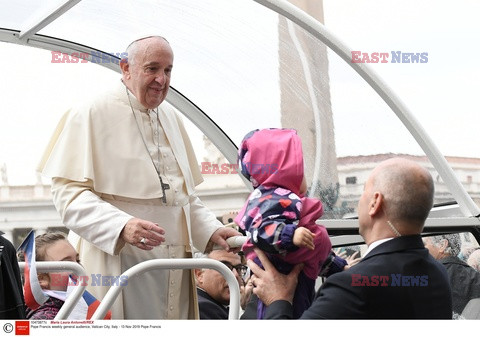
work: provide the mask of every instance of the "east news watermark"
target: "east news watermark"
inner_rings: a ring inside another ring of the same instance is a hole
[[[220,164],[208,162],[201,162],[201,173],[204,174],[222,175],[231,174],[235,174],[239,173],[239,164],[230,164],[228,163]],[[272,175],[277,173],[279,169],[278,164],[272,163],[254,163],[248,162],[243,164],[244,166],[251,175],[258,174],[270,174]]]
[[[409,52],[396,51],[386,52],[373,52],[351,51],[352,58],[351,63],[399,63],[403,64],[414,63],[428,63],[428,52],[415,52],[417,53]]]
[[[91,280],[90,286],[128,286],[128,276],[124,275],[118,276],[114,276],[97,274],[93,274],[89,277],[88,275],[79,276],[74,279],[72,279],[69,275],[63,274],[50,273],[50,286],[62,286],[66,284],[69,286],[88,286]]]
[[[74,52],[70,54],[58,51],[51,51],[51,63],[87,63],[89,62],[97,64],[102,64],[113,63],[117,65],[119,64],[119,60],[128,59],[128,53],[124,52],[120,53],[107,53],[99,51],[93,51],[90,53],[78,52]]]
[[[428,286],[428,275],[405,275],[401,274],[379,275],[371,275],[351,274],[352,279],[351,286],[370,287],[423,287]]]

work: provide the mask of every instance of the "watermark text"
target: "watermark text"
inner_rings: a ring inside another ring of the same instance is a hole
[[[98,51],[93,51],[89,54],[80,52],[81,53],[74,52],[70,54],[57,51],[51,51],[51,63],[86,63],[88,62],[100,64],[113,63],[119,65],[119,60],[126,59],[128,55],[126,52],[120,53],[106,53]]]
[[[393,287],[409,287],[419,286],[421,287],[428,286],[428,275],[404,275],[400,274],[380,275],[371,275],[351,274],[352,279],[351,286],[386,287],[388,286]]]
[[[352,51],[352,63],[428,63],[428,52],[415,53],[409,52],[396,51],[386,52],[373,52],[371,53],[359,51]]]
[[[75,282],[69,275],[63,274],[50,273],[50,286],[65,286],[63,285],[74,286],[78,285],[81,286],[88,286],[91,279],[90,286],[128,286],[128,276],[113,276],[97,274],[91,274],[91,277],[86,275],[77,277]]]

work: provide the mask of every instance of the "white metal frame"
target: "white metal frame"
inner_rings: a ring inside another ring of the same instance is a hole
[[[480,209],[473,201],[455,175],[449,164],[420,124],[404,103],[371,68],[367,63],[351,63],[351,49],[324,27],[320,22],[285,0],[253,0],[292,21],[330,48],[357,72],[379,95],[383,99],[409,131],[424,151],[458,203],[462,214],[466,217],[480,217]],[[96,49],[67,41],[34,34],[40,29],[52,22],[76,4],[77,0],[70,0],[59,8],[49,13],[43,18],[22,32],[0,29],[0,41],[22,44],[54,51],[59,51],[67,53],[78,52],[90,53]],[[172,88],[167,96],[167,100],[195,124],[202,132],[206,134],[231,163],[236,163],[237,151],[236,147],[222,130],[204,113],[184,95]],[[118,67],[111,63],[100,64],[118,72]],[[246,183],[247,188],[251,189],[250,184]]]
[[[134,281],[135,277],[154,269],[213,269],[221,273],[227,282],[230,292],[229,315],[228,319],[235,320],[239,319],[240,307],[240,292],[238,283],[232,271],[222,263],[216,260],[205,258],[189,258],[185,259],[155,259],[142,262],[132,267],[123,273],[119,278],[127,277],[129,282]],[[87,275],[84,268],[79,264],[74,262],[56,261],[42,261],[36,263],[37,272],[59,272],[70,271],[81,278]],[[73,290],[72,294],[68,297],[56,316],[54,320],[66,320],[82,296],[87,285],[82,282]],[[103,318],[125,286],[118,284],[114,284],[109,290],[101,302],[91,319],[98,320]],[[19,268],[23,274],[25,266],[25,262],[19,262]]]
[[[352,63],[351,54],[352,49],[347,47],[342,41],[329,31],[317,20],[312,17],[292,4],[284,0],[253,0],[258,3],[272,10],[294,22],[322,42],[339,56],[359,74],[379,95],[393,111],[409,131],[426,154],[458,203],[462,211],[465,216],[476,216],[480,215],[480,210],[468,194],[465,189],[461,184],[443,155],[414,116],[403,102],[373,70],[367,63]]]
[[[32,36],[65,13],[82,0],[67,0],[62,4],[56,7],[51,10],[46,11],[44,15],[34,22],[33,22],[25,29],[23,29],[19,35],[20,40],[25,40]]]
[[[87,276],[84,268],[79,264],[74,262],[58,261],[40,261],[35,264],[37,272],[60,272],[71,271],[76,275],[83,279],[82,277]],[[83,282],[76,286],[71,295],[67,298],[65,302],[57,314],[54,320],[63,320],[67,319],[70,314],[77,303],[82,296],[86,287],[86,286]],[[22,273],[25,267],[25,262],[19,262],[19,267]]]
[[[221,273],[227,282],[230,292],[229,319],[234,320],[239,319],[240,301],[240,292],[238,282],[231,270],[219,261],[207,258],[187,258],[183,259],[155,259],[142,262],[132,267],[123,273],[120,278],[127,277],[128,281],[127,285],[123,286],[119,284],[112,285],[92,317],[93,320],[99,319],[105,315],[123,289],[137,276],[154,269],[213,269]]]

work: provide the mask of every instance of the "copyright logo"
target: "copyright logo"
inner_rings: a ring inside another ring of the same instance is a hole
[[[12,332],[14,328],[12,324],[10,323],[6,323],[5,325],[4,323],[3,330],[6,333],[10,333]]]

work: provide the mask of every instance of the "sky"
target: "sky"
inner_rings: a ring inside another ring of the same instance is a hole
[[[324,0],[325,26],[352,49],[366,53],[400,51],[404,53],[428,53],[428,63],[372,63],[368,64],[408,106],[410,110],[445,155],[480,158],[480,146],[476,145],[480,116],[478,94],[480,71],[478,64],[480,23],[478,19],[480,12],[480,1],[442,1]],[[35,167],[58,120],[69,107],[100,91],[118,78],[118,74],[94,64],[52,64],[50,51],[1,43],[0,48],[1,99],[0,118],[0,165],[6,163],[10,185],[33,184],[36,180]],[[408,151],[418,155],[422,151],[414,144],[410,147],[396,140],[406,138],[400,123],[392,123],[391,112],[372,90],[365,86],[348,65],[329,52],[330,84],[337,139],[337,156],[343,156],[364,153],[367,147],[372,154],[390,151]],[[195,101],[213,101],[223,110],[232,107],[220,117],[219,123],[234,120],[232,130],[243,113],[235,111],[235,100],[225,94],[210,98],[206,94],[208,88],[203,88]],[[224,76],[245,76],[257,85],[250,91],[262,92],[261,86],[274,71],[277,63],[251,65],[252,73],[240,74],[239,69],[225,69]],[[208,75],[208,69],[187,69],[177,73],[179,77],[191,76],[191,87],[201,87],[201,78]],[[197,156],[200,162],[204,155],[201,143],[201,132],[191,128],[192,137],[197,145]],[[249,63],[254,61],[253,51],[241,51]],[[192,56],[181,50],[175,64],[182,64],[182,58]],[[209,59],[208,53],[192,57]],[[251,26],[252,34],[262,29]],[[391,142],[387,148],[384,142]]]

